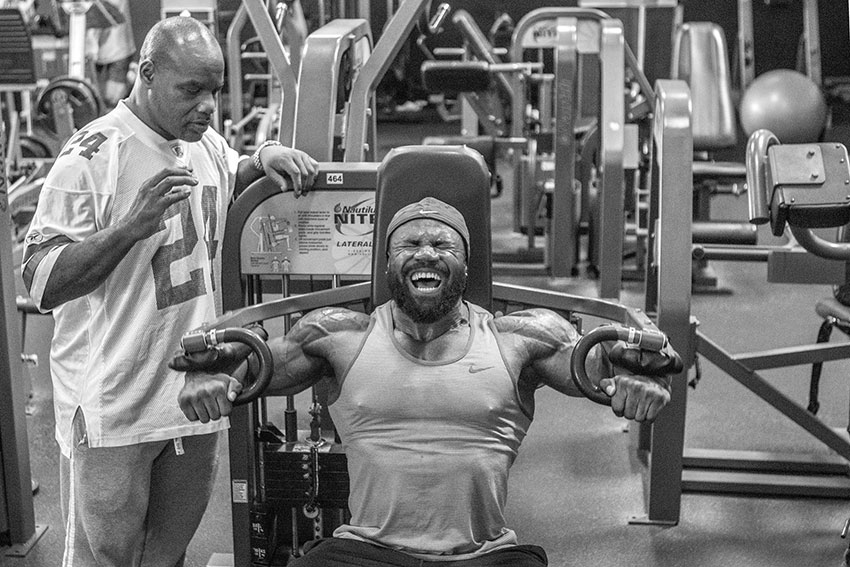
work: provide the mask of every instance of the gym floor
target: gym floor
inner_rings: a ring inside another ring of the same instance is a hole
[[[615,417],[609,410],[581,399],[566,398],[548,389],[538,392],[535,421],[511,473],[508,520],[524,543],[536,543],[547,549],[552,567],[613,567],[625,564],[647,567],[839,567],[847,544],[839,534],[850,513],[850,501],[818,498],[780,498],[684,493],[680,522],[671,527],[630,525],[629,516],[644,514],[644,469],[634,456],[628,422]],[[693,295],[692,314],[700,321],[700,330],[731,352],[754,351],[812,343],[821,321],[813,309],[817,300],[832,293],[827,285],[767,284],[765,263],[713,262],[721,283],[733,293],[724,295]],[[817,458],[832,452],[721,371],[703,361],[703,378],[695,390],[688,389],[686,447],[805,453]],[[31,371],[33,394],[29,404],[28,427],[32,472],[40,487],[34,499],[37,524],[48,526],[44,535],[25,558],[6,557],[0,548],[0,567],[45,567],[61,565],[64,532],[59,505],[58,460],[53,434],[52,403],[47,365],[47,339],[51,331],[51,319],[30,317],[25,352],[38,354],[42,364]],[[227,451],[223,446],[223,464],[209,509],[188,551],[186,567],[206,567],[212,555],[232,552]],[[825,363],[819,416],[831,427],[845,429],[848,418],[847,362]],[[378,134],[382,149],[418,141],[446,126],[383,123]],[[594,283],[582,278],[498,277],[494,280],[596,296]],[[808,366],[763,373],[777,388],[805,405],[808,388]],[[494,247],[518,242],[510,232],[511,193],[509,188],[493,202]],[[626,282],[620,301],[636,307],[644,306],[642,283]],[[744,218],[747,210],[744,199],[718,203],[720,218]],[[760,234],[762,244],[770,242],[769,234]]]

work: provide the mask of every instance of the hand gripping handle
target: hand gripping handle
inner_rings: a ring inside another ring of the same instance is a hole
[[[589,399],[599,404],[609,406],[611,405],[611,398],[600,388],[591,381],[586,370],[586,358],[593,346],[601,342],[618,340],[625,341],[628,345],[648,351],[661,351],[667,344],[667,337],[659,331],[647,330],[642,330],[620,326],[606,325],[592,330],[578,340],[571,355],[570,365],[571,375],[576,385],[582,394]],[[671,367],[682,369],[681,360],[674,351],[672,354],[676,359]]]
[[[256,333],[248,329],[235,327],[237,328],[214,329],[207,331],[197,331],[185,334],[181,339],[181,346],[187,354],[204,351],[213,348],[220,343],[237,342],[247,345],[257,357],[259,366],[255,379],[241,391],[233,402],[233,405],[240,405],[249,403],[259,398],[270,383],[273,373],[273,358],[267,343]]]

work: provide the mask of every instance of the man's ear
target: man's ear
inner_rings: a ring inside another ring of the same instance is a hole
[[[140,63],[139,68],[139,73],[141,77],[143,82],[148,85],[152,82],[154,74],[154,65],[152,61],[147,58]]]

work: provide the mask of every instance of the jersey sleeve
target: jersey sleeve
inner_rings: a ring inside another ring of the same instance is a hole
[[[244,159],[249,159],[249,157],[240,155],[237,151],[230,147],[226,140],[222,137],[219,137],[220,151],[224,159],[225,166],[227,171],[227,178],[228,182],[227,193],[228,200],[233,199],[236,185],[237,173],[240,162]]]
[[[117,142],[110,139],[108,132],[95,132],[87,131],[76,136],[69,141],[47,175],[38,200],[37,208],[26,236],[22,267],[22,279],[31,297],[40,310],[45,311],[42,307],[43,293],[60,253],[69,244],[83,241],[106,225],[114,194],[114,183],[108,180],[117,178]]]

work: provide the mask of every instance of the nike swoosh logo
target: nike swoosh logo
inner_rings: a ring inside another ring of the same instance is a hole
[[[469,373],[477,373],[488,370],[494,368],[494,366],[482,367],[477,366],[473,364],[472,363],[469,367]]]

